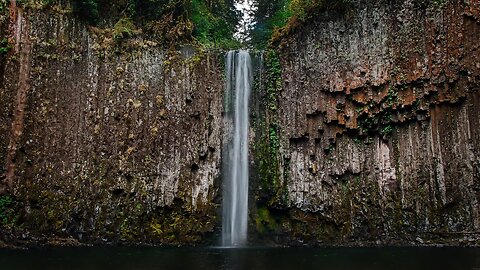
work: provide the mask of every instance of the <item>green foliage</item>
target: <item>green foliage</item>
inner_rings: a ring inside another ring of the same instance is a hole
[[[47,7],[53,5],[57,3],[57,0],[42,0],[40,1],[43,7]]]
[[[318,12],[327,9],[344,9],[351,6],[353,4],[353,0],[291,0],[289,7],[291,11],[292,16],[295,17],[301,21],[305,21],[309,18],[318,14]]]
[[[391,107],[391,106],[395,105],[398,101],[398,94],[395,89],[394,87],[390,87],[387,94],[386,99],[387,104]]]
[[[0,1],[0,15],[5,14],[7,14],[8,10],[8,1]]]
[[[204,45],[211,47],[219,47],[227,49],[241,47],[241,44],[233,38],[240,16],[234,5],[235,0],[119,0],[115,1],[105,0],[17,0],[18,4],[26,7],[40,4],[44,7],[59,4],[64,4],[68,1],[72,2],[73,11],[75,15],[87,24],[107,27],[116,22],[114,29],[114,38],[119,40],[131,37],[136,26],[142,29],[146,35],[166,45],[190,42],[195,39]],[[8,1],[0,1],[0,14],[8,11]]]
[[[361,145],[362,143],[362,139],[359,137],[357,136],[353,138],[354,143],[358,145]]]
[[[114,39],[118,40],[128,38],[132,36],[135,30],[135,26],[131,18],[125,17],[126,18],[122,18],[115,24],[113,34]]]
[[[232,38],[235,31],[235,27],[239,19],[239,14],[234,8],[233,1],[219,1],[191,0],[191,5],[190,9],[192,22],[194,26],[193,35],[200,43],[208,45],[209,47],[234,48],[238,48],[240,44]]]
[[[158,213],[147,222],[148,225],[145,229],[145,233],[149,235],[154,239],[160,239],[163,243],[176,244],[180,243],[197,242],[201,239],[199,235],[212,230],[214,225],[212,221],[215,215],[211,212],[207,214],[193,213],[189,209],[177,207],[173,209],[160,209]]]
[[[308,14],[308,10],[313,8],[316,5],[322,5],[324,1],[325,0],[291,0],[289,7],[291,11],[293,16],[295,16],[302,21],[306,21],[305,20]]]
[[[389,124],[385,126],[381,129],[380,134],[385,135],[383,136],[390,135],[393,131],[393,126],[390,124]]]
[[[25,8],[29,8],[40,9],[47,8],[52,6],[62,4],[60,3],[66,4],[66,2],[70,2],[74,3],[74,0],[16,0],[16,5]],[[8,4],[9,0],[7,1]]]
[[[281,67],[280,60],[277,54],[274,50],[268,50],[266,53],[266,68],[267,72],[266,76],[267,76],[266,80],[267,84],[266,86],[267,94],[267,106],[269,110],[273,113],[277,110],[277,105],[278,101],[277,92],[282,88],[281,73],[282,72]]]
[[[261,180],[262,196],[265,196],[265,199],[269,201],[269,204],[273,203],[276,198],[277,193],[280,187],[279,179],[278,160],[278,136],[276,128],[274,125],[269,125],[269,134],[263,134],[256,146],[255,150],[257,154],[257,158],[259,159],[259,175]]]
[[[128,0],[127,11],[127,15],[140,25],[145,27],[146,33],[169,44],[181,42],[189,42],[194,38],[201,43],[210,47],[221,47],[225,48],[238,47],[238,43],[234,43],[233,34],[235,31],[235,27],[239,19],[239,15],[236,11],[233,0],[151,0],[147,1],[139,0]]]
[[[362,107],[355,108],[358,115],[357,121],[361,137],[366,136],[369,138],[376,134],[382,135],[384,139],[392,134],[396,125],[395,116],[398,111],[402,101],[399,95],[400,92],[405,89],[405,85],[396,86],[391,84],[383,98],[379,101],[372,99]],[[417,99],[411,106],[405,105],[401,105],[401,110],[407,109],[409,107],[412,113],[420,109],[420,99]]]
[[[282,72],[279,58],[277,54],[274,50],[268,50],[266,53],[266,71],[267,69],[266,78],[267,104],[268,113],[270,117],[269,134],[270,150],[272,157],[276,156],[278,150],[279,144],[278,134],[277,133],[278,127],[276,123],[276,113],[278,106],[278,92],[282,89],[281,72]]]
[[[13,207],[14,205],[14,201],[11,196],[7,195],[3,195],[1,196],[0,197],[0,225],[4,227],[12,227],[14,223],[15,223],[17,218]]]
[[[289,7],[290,0],[259,0],[254,3],[256,11],[255,10],[254,17],[255,24],[250,32],[251,40],[251,44],[256,47],[261,48],[265,48],[274,31],[281,28],[285,26],[291,16],[291,13]]]
[[[316,17],[321,11],[328,10],[332,10],[345,11],[351,9],[354,0],[259,0],[255,2],[256,10],[254,14],[255,24],[251,30],[251,41],[253,45],[260,48],[264,48],[273,40],[286,33],[293,32],[294,28],[302,24],[306,24],[308,19]]]
[[[74,11],[80,18],[84,20],[88,23],[93,24],[97,23],[99,19],[99,11],[98,4],[97,0],[74,0],[73,3],[73,7]]]
[[[258,169],[261,182],[263,200],[269,205],[283,202],[283,193],[282,186],[280,182],[279,157],[280,137],[279,133],[280,129],[277,123],[278,93],[282,89],[281,74],[281,68],[280,61],[277,54],[274,50],[268,50],[265,54],[265,80],[266,84],[265,87],[266,95],[263,103],[267,111],[267,117],[265,122],[260,123],[262,132],[260,138],[257,142],[255,151],[257,156],[259,165]]]
[[[279,146],[279,140],[278,136],[277,131],[278,128],[276,124],[271,124],[269,130],[269,136],[270,148],[275,151],[271,151],[276,154],[278,150]]]
[[[216,35],[220,35],[216,29],[218,23],[219,23],[217,19],[213,15],[207,7],[205,2],[197,0],[192,0],[192,20],[195,26],[194,31],[195,36],[200,40],[204,42],[210,40],[215,39]]]
[[[380,134],[384,136],[388,136],[392,133],[394,129],[394,125],[392,121],[392,114],[388,109],[386,110],[374,115],[370,116],[366,114],[359,116],[358,121],[358,125],[361,132],[365,135],[370,136],[376,134],[374,133]]]
[[[141,0],[129,0],[127,9],[129,14],[128,15],[137,19],[137,21],[142,22],[154,21],[159,20],[163,18],[167,15],[173,19],[177,18],[183,14],[184,14],[190,2],[183,0],[147,0],[149,1]]]
[[[134,0],[128,0],[126,10],[127,14],[131,17],[135,17],[136,16],[137,8],[137,2]]]
[[[2,38],[4,39],[0,40],[0,55],[4,55],[8,53],[12,47],[9,43],[7,38]]]
[[[263,206],[262,205],[259,209],[258,207],[257,214],[255,220],[256,227],[257,231],[258,232],[262,234],[269,232],[273,232],[277,230],[279,226],[278,223],[267,207]]]
[[[88,23],[93,25],[105,22],[118,20],[114,28],[115,39],[124,39],[132,36],[132,29],[135,29],[134,24],[143,29],[145,34],[162,42],[168,46],[174,43],[189,42],[195,37],[201,43],[213,47],[222,47],[226,48],[239,47],[238,42],[234,42],[233,33],[240,17],[234,6],[234,0],[136,0],[122,0],[114,2],[103,0],[74,0],[74,12]]]
[[[374,128],[375,123],[373,118],[366,116],[368,117],[363,118],[359,117],[358,121],[358,125],[361,132],[365,134],[371,133],[371,132]]]
[[[445,7],[445,6],[448,2],[448,0],[432,0],[431,3],[434,8],[440,9],[444,7]]]

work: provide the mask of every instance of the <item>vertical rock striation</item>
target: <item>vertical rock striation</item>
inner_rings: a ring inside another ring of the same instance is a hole
[[[183,47],[175,52],[166,52],[153,42],[137,38],[122,42],[116,41],[108,31],[94,28],[88,29],[67,14],[29,11],[30,29],[21,27],[32,41],[33,54],[30,61],[18,61],[15,54],[8,58],[5,65],[0,92],[1,102],[0,159],[14,162],[13,185],[18,217],[14,227],[37,233],[63,237],[72,236],[83,241],[123,241],[171,243],[184,243],[197,242],[213,230],[216,223],[218,186],[217,180],[220,174],[223,97],[222,63],[214,54],[198,51],[192,47]],[[14,134],[10,128],[16,116],[13,112],[14,97],[20,82],[15,74],[27,68],[31,69],[30,88],[26,96],[24,130],[12,159],[6,156],[6,147]]]
[[[20,9],[12,15],[11,14],[10,25],[15,24],[17,29],[17,32],[15,40],[15,50],[19,55],[19,65],[16,97],[14,107],[10,139],[7,150],[5,166],[6,168],[5,179],[0,185],[0,193],[4,193],[13,189],[13,184],[15,169],[15,157],[20,139],[23,132],[24,121],[26,101],[30,86],[30,81],[32,46],[29,34],[30,30],[29,20],[23,17],[23,9]],[[12,2],[10,10],[15,9],[15,1]]]
[[[480,228],[480,95],[480,3],[474,0],[396,0],[356,0],[350,9],[325,11],[281,39],[278,50],[266,52],[252,100],[252,179],[250,183],[252,225],[263,240],[285,243],[332,244],[453,244],[478,245]],[[67,11],[39,11],[32,9],[17,20],[16,33],[19,48],[0,56],[0,181],[6,184],[12,178],[12,204],[1,224],[27,238],[44,234],[49,237],[73,237],[85,242],[146,242],[172,244],[206,242],[209,234],[220,227],[217,219],[222,139],[225,132],[223,125],[223,55],[206,52],[187,46],[168,52],[137,34],[127,40],[115,39],[112,30],[87,28],[71,17]],[[23,128],[19,134],[15,129],[21,118]],[[3,22],[0,32],[5,32],[7,28]],[[0,15],[0,23],[5,21],[6,15]],[[21,54],[31,50],[31,56]]]
[[[355,1],[351,10],[340,12],[332,10],[320,14],[290,35],[284,36],[278,50],[281,67],[281,86],[277,91],[276,110],[267,110],[266,124],[275,122],[279,141],[278,150],[274,151],[278,160],[275,168],[278,179],[272,196],[257,205],[257,229],[261,235],[269,233],[284,236],[283,241],[294,239],[311,243],[384,243],[419,244],[437,243],[454,244],[478,244],[480,233],[480,121],[478,115],[480,111],[480,4],[476,1],[362,1]],[[260,181],[271,181],[272,174],[260,175]],[[264,91],[264,105],[268,103],[268,87]],[[262,160],[257,160],[256,166],[260,168]]]

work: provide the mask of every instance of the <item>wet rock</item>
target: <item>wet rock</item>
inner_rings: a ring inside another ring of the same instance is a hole
[[[56,236],[63,238],[75,237],[84,242],[131,242],[176,243],[198,242],[211,233],[217,218],[215,201],[218,195],[218,181],[220,173],[220,151],[212,151],[198,163],[199,154],[206,149],[221,149],[223,93],[222,68],[218,55],[206,53],[199,55],[189,47],[176,52],[168,51],[156,46],[127,48],[115,48],[103,43],[102,31],[88,29],[70,14],[34,10],[28,15],[31,30],[28,34],[33,41],[32,60],[27,64],[33,67],[25,112],[25,123],[19,146],[25,150],[16,152],[15,163],[14,194],[19,202],[36,201],[36,205],[19,204],[15,210],[21,216],[17,225],[38,235],[47,234],[57,243]],[[13,55],[2,64],[0,95],[0,158],[3,163],[10,136],[11,118],[17,85],[18,62]],[[46,40],[56,40],[55,46],[41,46]],[[46,54],[63,56],[56,59],[42,57]],[[195,101],[194,111],[188,103]]]
[[[344,244],[350,241],[370,241],[374,238],[381,238],[386,243],[409,243],[419,235],[414,244],[444,243],[433,235],[444,232],[448,243],[458,243],[461,238],[454,233],[480,231],[479,185],[480,143],[480,124],[478,116],[480,109],[480,71],[477,67],[480,57],[480,26],[477,21],[463,14],[472,13],[478,19],[480,8],[475,1],[448,1],[443,7],[419,6],[412,0],[404,0],[391,3],[380,1],[355,1],[353,14],[346,16],[332,12],[318,15],[282,41],[290,45],[279,48],[282,87],[277,110],[274,115],[269,110],[265,122],[274,121],[279,128],[278,164],[274,164],[278,177],[274,193],[264,203],[284,212],[281,217],[284,222],[280,236]],[[301,134],[315,134],[315,140],[300,142]],[[294,214],[299,209],[305,214],[299,221]],[[291,156],[288,162],[280,156]],[[305,77],[305,69],[309,74],[310,79]],[[258,182],[264,181],[260,174]]]

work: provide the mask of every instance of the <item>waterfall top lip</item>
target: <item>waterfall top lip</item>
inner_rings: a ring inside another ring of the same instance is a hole
[[[262,59],[265,52],[265,50],[260,50],[253,48],[244,48],[240,49],[230,50],[223,51],[226,58],[229,54],[236,55],[240,54],[241,52],[242,54],[244,53],[248,54],[250,58],[251,57],[260,56]]]
[[[241,48],[243,49],[230,50],[227,52],[241,53],[239,52],[250,53],[251,51],[251,49],[245,48]]]

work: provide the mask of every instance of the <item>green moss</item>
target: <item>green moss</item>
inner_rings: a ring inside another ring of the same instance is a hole
[[[0,226],[3,227],[7,228],[11,228],[15,225],[18,218],[18,215],[15,209],[15,202],[13,198],[9,195],[3,195],[1,196],[0,197]]]
[[[275,113],[277,109],[278,105],[278,93],[282,88],[282,79],[281,81],[282,70],[280,60],[276,51],[274,50],[267,50],[266,53],[265,62],[266,72],[267,70],[266,77],[267,103],[267,107],[270,113]]]
[[[278,230],[279,226],[277,222],[267,207],[263,206],[257,210],[255,221],[257,232],[261,233],[259,234],[264,234],[268,232],[274,232]]]
[[[6,15],[8,12],[8,5],[7,1],[1,1],[0,4],[0,15]]]
[[[353,138],[354,143],[357,145],[361,145],[363,141],[359,136],[357,136]]]
[[[206,57],[206,51],[201,48],[198,48],[194,55],[186,59],[186,63],[190,69],[195,69]]]
[[[187,207],[185,208],[177,204],[171,207],[167,207],[155,212],[149,219],[150,220],[143,223],[149,224],[146,229],[146,236],[154,242],[160,242],[166,244],[181,244],[192,243],[200,241],[206,233],[213,231],[215,217],[213,213],[215,211],[213,208],[205,209],[207,211],[202,213],[193,211]]]
[[[12,47],[10,43],[9,43],[7,38],[4,38],[0,40],[0,55],[4,55],[8,53]]]
[[[124,17],[117,22],[114,27],[113,36],[114,39],[119,40],[127,38],[133,36],[135,30],[135,26],[131,18],[125,17]]]
[[[391,86],[390,87],[387,94],[386,98],[386,102],[389,107],[391,107],[397,104],[399,100],[398,99],[398,94],[395,88]]]
[[[122,221],[120,227],[120,232],[121,240],[127,241],[131,241],[135,239],[136,239],[138,228],[132,224],[134,222],[129,219],[130,218],[125,217]]]
[[[398,91],[403,89],[404,86],[396,87],[390,86],[387,93],[383,99],[378,102],[371,100],[367,105],[356,109],[357,113],[359,114],[357,120],[358,121],[359,135],[370,137],[376,134],[379,134],[385,137],[391,135],[395,128],[395,124],[393,120],[397,108],[401,101],[398,95]],[[410,108],[414,111],[418,109],[418,103],[416,103]]]
[[[393,126],[389,124],[385,126],[380,130],[380,134],[385,135],[390,135],[393,131]]]
[[[280,166],[279,159],[280,137],[280,128],[277,122],[278,94],[282,88],[281,73],[281,68],[280,61],[277,54],[274,50],[268,50],[265,54],[265,83],[266,81],[265,89],[266,95],[262,102],[266,114],[264,119],[259,119],[258,128],[260,132],[260,139],[256,141],[255,149],[258,162],[258,168],[260,180],[260,185],[262,189],[261,197],[270,205],[283,202],[285,198],[284,194],[285,190],[280,181]]]
[[[446,6],[446,5],[448,2],[448,0],[432,0],[431,3],[432,7],[439,9],[441,9]]]
[[[153,235],[157,236],[161,236],[162,235],[164,231],[163,232],[162,226],[158,221],[157,219],[153,219],[150,223],[150,229]]]

